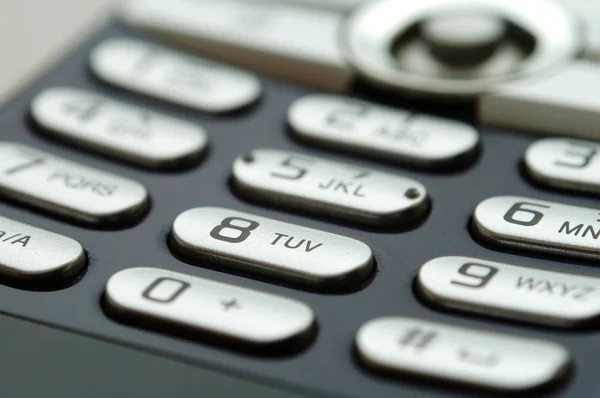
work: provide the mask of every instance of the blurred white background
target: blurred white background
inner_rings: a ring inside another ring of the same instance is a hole
[[[55,59],[68,50],[70,45],[77,43],[78,39],[84,39],[86,32],[98,26],[110,13],[111,5],[115,4],[116,0],[0,0],[0,105],[16,90],[26,84],[32,77],[44,71]]]

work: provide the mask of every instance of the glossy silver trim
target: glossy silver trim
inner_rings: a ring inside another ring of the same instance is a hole
[[[499,0],[423,0],[412,2],[406,2],[394,0],[380,0],[367,3],[356,10],[346,22],[342,42],[346,57],[362,77],[374,84],[390,89],[432,97],[462,98],[471,97],[493,90],[500,84],[508,81],[537,76],[558,69],[574,59],[580,50],[581,42],[577,20],[561,5],[555,2],[546,0],[513,1]],[[530,32],[536,41],[533,53],[523,61],[514,73],[487,78],[461,79],[434,78],[405,71],[399,68],[392,51],[400,34],[431,13],[449,9],[451,12],[481,10],[501,17],[519,25]]]

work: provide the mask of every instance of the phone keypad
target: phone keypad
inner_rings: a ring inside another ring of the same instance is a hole
[[[60,158],[38,150],[14,143],[0,142],[0,196],[14,200],[67,218],[76,222],[101,226],[118,226],[137,221],[145,214],[149,204],[148,192],[144,186],[134,181],[109,173]]]
[[[234,111],[247,106],[258,100],[262,92],[260,80],[254,75],[244,71],[201,58],[182,54],[145,41],[124,38],[107,40],[94,49],[91,55],[90,66],[95,75],[108,83],[166,101],[208,112],[217,113]]]
[[[69,88],[52,88],[40,93],[32,103],[31,112],[34,119],[41,126],[44,133],[59,140],[76,143],[87,149],[98,152],[142,166],[152,168],[169,168],[188,165],[198,160],[207,148],[207,133],[199,126],[145,109],[125,104],[91,92]]]
[[[375,158],[412,166],[444,171],[453,166],[473,158],[479,143],[479,134],[472,126],[454,121],[380,106],[363,101],[330,95],[316,94],[299,99],[291,107],[288,114],[288,122],[296,136],[307,142],[366,155]]]
[[[161,39],[190,47],[205,55],[266,74],[331,91],[349,92],[348,97],[318,93],[279,81],[262,81],[253,73],[128,36],[121,25],[90,52],[89,67],[98,81],[74,80],[88,89],[43,85],[29,109],[36,133],[144,168],[167,169],[197,165],[208,147],[207,127],[217,155],[200,169],[164,175],[137,168],[123,170],[148,184],[157,205],[145,224],[111,234],[80,228],[78,236],[98,266],[82,279],[87,260],[81,244],[69,238],[0,217],[0,281],[32,282],[38,291],[67,278],[77,279],[99,297],[93,287],[104,286],[104,313],[119,322],[184,338],[170,340],[161,335],[104,325],[113,339],[234,370],[308,388],[321,387],[324,369],[345,382],[330,396],[347,396],[355,378],[362,390],[350,391],[358,396],[393,396],[404,386],[410,396],[412,383],[394,385],[364,376],[367,370],[403,377],[415,375],[499,391],[525,390],[557,381],[569,371],[570,354],[559,344],[399,317],[379,318],[364,324],[366,314],[394,315],[404,311],[423,313],[423,301],[434,309],[449,309],[552,327],[547,334],[594,324],[598,319],[598,277],[532,268],[528,262],[559,260],[563,257],[596,261],[600,256],[600,210],[517,196],[492,197],[519,186],[523,196],[536,196],[534,184],[506,185],[493,167],[530,138],[487,128],[494,125],[576,137],[597,138],[594,45],[584,49],[589,61],[578,61],[538,81],[523,81],[483,96],[477,105],[485,135],[471,124],[390,107],[396,98],[364,84],[385,82],[352,67],[339,32],[349,28],[347,12],[362,0],[195,1],[134,0],[122,5],[120,17],[130,25],[160,34]],[[90,226],[124,228],[143,219],[149,208],[149,192],[142,184],[18,144],[0,143],[0,197]],[[595,142],[556,137],[532,144],[524,157],[524,171],[537,185],[598,194]],[[455,67],[459,57],[447,57],[448,44],[439,33],[433,40],[385,46],[391,70],[424,71],[450,82],[467,72]],[[321,150],[366,156],[353,165],[288,150],[298,145],[284,134],[286,120],[293,137]],[[541,258],[523,259],[522,266],[484,259],[490,244],[497,250],[532,251]],[[129,268],[150,254],[167,267],[251,285],[251,289],[158,268]],[[180,112],[200,125],[152,111],[162,101],[191,108]],[[115,88],[146,96],[142,108],[94,91],[118,92]],[[253,350],[241,369],[232,353],[223,354],[203,343]],[[240,199],[271,206],[256,213],[280,211],[273,219],[235,210],[235,206],[253,207]],[[52,323],[87,333],[100,333],[85,318]],[[521,54],[497,43],[503,68],[511,70]],[[399,101],[436,113],[454,113],[453,106],[426,105],[405,96]],[[268,352],[284,356],[305,348],[304,354],[279,360],[274,368],[260,357]],[[502,71],[489,66],[473,67],[481,76]],[[159,243],[139,240],[147,226]],[[474,240],[467,234],[468,217],[478,202],[490,196],[475,208],[471,224]],[[300,296],[299,301],[253,290],[262,290]],[[360,370],[351,359],[351,337],[355,335],[355,360],[364,366]],[[382,28],[375,19],[362,33],[372,33]],[[264,98],[252,111],[215,116],[249,107]],[[563,334],[553,336],[580,355]],[[93,250],[98,247],[118,248],[118,254]],[[301,225],[328,223],[321,231]],[[446,66],[428,62],[432,52]],[[514,180],[520,154],[511,161]],[[469,252],[473,257],[436,257]],[[495,177],[474,177],[484,169]],[[266,141],[273,149],[254,149]],[[216,201],[233,209],[212,207]],[[319,341],[309,348],[319,328]],[[294,377],[277,379],[287,371]],[[355,300],[350,312],[343,306]],[[455,315],[430,313],[441,318]]]
[[[403,226],[421,219],[426,215],[429,207],[429,200],[426,188],[421,184],[408,178],[286,151],[265,149],[252,151],[239,157],[235,162],[233,168],[233,183],[236,191],[243,196],[294,209],[300,209],[322,215],[340,218],[348,222],[379,226]]]
[[[426,300],[438,306],[486,315],[565,328],[571,328],[590,321],[600,315],[600,278],[532,268],[465,257],[443,257],[434,259],[424,264],[420,269],[417,281],[421,293]]]
[[[173,225],[171,239],[174,250],[185,256],[194,258],[198,261],[214,259],[220,264],[235,265],[245,273],[252,273],[276,275],[280,280],[290,280],[322,289],[351,287],[361,283],[373,272],[374,266],[373,254],[368,246],[356,240],[328,233],[223,208],[197,208],[185,212],[176,219]]]
[[[473,230],[480,239],[491,244],[546,253],[564,255],[595,260],[600,258],[600,246],[597,241],[600,237],[600,211],[596,209],[586,208],[521,197],[509,196],[503,196],[485,200],[477,206],[473,218]]]
[[[13,281],[21,285],[28,284],[38,287],[43,287],[64,279],[77,276],[84,271],[86,263],[86,257],[81,244],[70,238],[16,221],[0,216],[0,276],[6,280]]]
[[[306,339],[314,332],[316,322],[313,311],[306,305],[297,301],[231,285],[160,269],[152,268],[131,268],[120,272],[111,277],[106,286],[105,299],[109,313],[119,319],[131,322],[136,319],[154,322],[164,326],[172,333],[182,329],[194,334],[208,334],[243,345],[265,347]]]
[[[531,389],[552,382],[564,374],[570,363],[570,356],[562,346],[547,341],[522,338],[413,319],[396,317],[374,319],[361,327],[356,336],[356,344],[359,357],[364,365],[378,372],[410,374],[506,391],[517,391]]]

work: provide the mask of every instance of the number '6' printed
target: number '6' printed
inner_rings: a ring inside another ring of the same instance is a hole
[[[504,216],[504,220],[512,224],[529,227],[537,225],[543,218],[544,214],[538,211],[527,209],[522,206],[530,206],[547,209],[551,207],[548,206],[526,202],[517,202],[512,206]],[[518,213],[528,214],[533,216],[530,220],[526,221],[515,217]]]

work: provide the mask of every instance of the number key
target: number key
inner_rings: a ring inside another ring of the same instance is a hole
[[[296,136],[308,142],[341,150],[363,154],[367,156],[397,163],[407,164],[415,167],[445,170],[449,167],[460,165],[473,158],[479,143],[479,134],[474,128],[466,124],[450,120],[385,107],[358,100],[331,95],[309,95],[296,101],[288,111],[288,121]]]
[[[260,80],[252,74],[198,57],[194,57],[140,40],[119,38],[108,40],[99,44],[92,52],[90,59],[90,66],[93,73],[102,80],[123,88],[162,100],[212,113],[230,112],[247,106],[258,100],[262,91]]]
[[[368,368],[378,373],[417,375],[444,381],[470,385],[475,387],[505,391],[508,397],[510,391],[529,390],[551,382],[564,374],[570,363],[570,356],[564,347],[548,341],[529,339],[448,325],[410,318],[394,317],[385,317],[372,320],[363,325],[356,334],[355,342],[358,359]]]
[[[37,95],[31,106],[31,114],[44,134],[63,141],[71,142],[90,150],[149,168],[167,168],[185,166],[198,160],[207,146],[207,137],[205,131],[197,125],[114,100],[88,91],[68,88],[50,88]]]
[[[135,221],[144,214],[148,206],[148,194],[144,186],[134,181],[109,173],[59,158],[49,154],[22,145],[5,142],[0,142],[0,196],[12,199],[65,217],[85,224],[108,225],[122,224]]]
[[[344,288],[361,282],[372,273],[374,266],[373,256],[370,247],[356,240],[328,233],[222,208],[196,208],[182,213],[174,222],[171,235],[172,250],[193,261],[217,260],[220,264],[249,273],[266,274],[313,287],[324,288]]]
[[[600,145],[590,141],[556,138],[549,138],[537,142],[531,145],[525,156],[526,170],[531,179],[540,184],[551,187],[589,193],[600,194],[600,159],[598,155],[600,151]]]
[[[289,349],[291,344],[308,344],[313,333],[316,323],[313,311],[303,303],[290,299],[205,279],[156,268],[128,268],[117,273],[110,278],[105,289],[105,310],[118,320],[143,326],[151,323],[168,333],[173,334],[185,329],[186,335],[201,336],[216,336],[227,342],[230,348],[232,341],[236,345],[264,349],[272,347]]]
[[[321,215],[339,218],[356,223],[380,226],[403,226],[425,216],[430,205],[426,189],[422,184],[408,178],[321,159],[285,151],[260,149],[239,157],[235,162],[233,168],[233,180],[235,191],[242,196],[293,209],[301,209]]]
[[[436,305],[480,314],[561,327],[573,327],[596,318],[600,313],[600,279],[596,278],[549,271],[464,257],[442,257],[427,262],[420,269],[417,281],[422,297]]]
[[[473,223],[474,234],[483,241],[497,245],[520,249],[526,249],[558,255],[564,255],[592,259],[600,259],[600,210],[573,206],[520,197],[504,196],[488,199],[479,204],[474,212]]]

